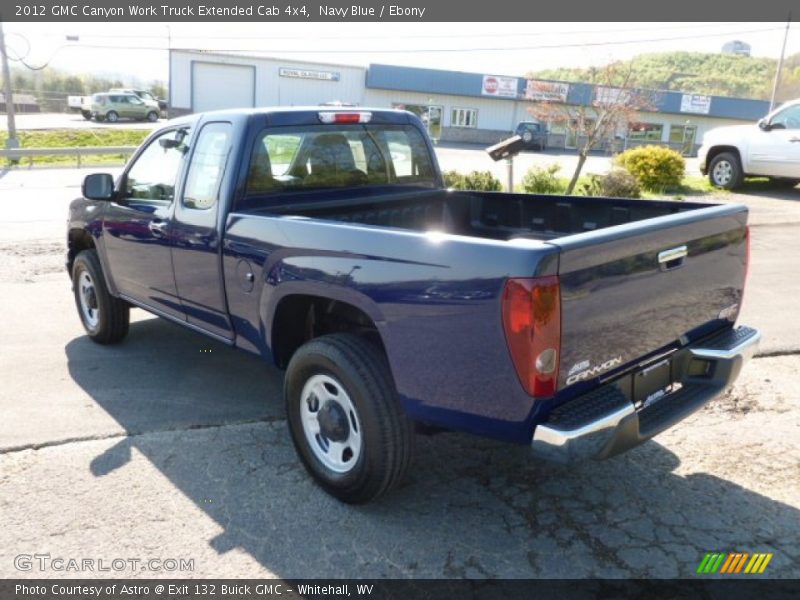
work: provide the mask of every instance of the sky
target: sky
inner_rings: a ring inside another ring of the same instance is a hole
[[[752,56],[779,57],[786,23],[568,23],[109,23],[4,23],[10,57],[21,56],[30,67],[50,66],[77,73],[120,74],[128,85],[168,79],[168,47],[240,52],[304,60],[359,65],[381,63],[518,76],[540,69],[600,65],[642,53],[681,50],[717,53],[724,42],[736,39],[752,44]],[[800,27],[795,23],[789,33],[786,55],[800,52]],[[77,36],[77,41],[68,41],[66,36]]]

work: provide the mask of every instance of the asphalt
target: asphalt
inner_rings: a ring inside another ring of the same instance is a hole
[[[13,567],[16,555],[42,553],[65,558],[193,558],[194,570],[165,575],[204,577],[692,577],[705,551],[774,551],[767,576],[799,577],[797,540],[800,535],[800,375],[800,326],[793,317],[800,288],[800,190],[749,189],[750,193],[720,195],[720,202],[744,202],[751,207],[752,263],[741,321],[764,330],[764,343],[732,391],[683,423],[633,451],[609,461],[569,468],[538,464],[521,448],[459,434],[418,437],[418,455],[407,483],[382,502],[364,507],[341,506],[312,484],[295,457],[284,420],[280,372],[258,360],[137,310],[126,342],[110,348],[96,346],[83,335],[63,268],[63,230],[68,200],[77,194],[83,170],[0,171],[0,249],[7,259],[0,264],[0,415],[0,576],[161,576],[165,572],[129,571],[106,573],[20,572]]]

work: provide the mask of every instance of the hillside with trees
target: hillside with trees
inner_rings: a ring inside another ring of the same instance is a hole
[[[651,89],[683,91],[693,93],[763,99],[770,98],[777,63],[776,59],[717,53],[711,54],[681,51],[640,55],[630,60],[617,63],[622,70],[632,66],[638,86]],[[785,58],[778,96],[779,102],[800,97],[800,53]],[[528,77],[580,82],[592,80],[592,69],[559,68],[528,73]]]

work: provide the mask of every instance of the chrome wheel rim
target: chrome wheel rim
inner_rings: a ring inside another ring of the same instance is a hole
[[[92,329],[96,328],[99,322],[99,308],[97,300],[97,293],[96,288],[91,276],[87,271],[83,271],[80,276],[78,282],[78,294],[82,316],[87,326]]]
[[[361,424],[355,407],[343,386],[334,377],[318,374],[311,377],[305,384],[301,393],[301,421],[304,435],[315,458],[327,468],[337,473],[347,473],[355,467],[361,454],[363,441]]]
[[[720,185],[726,185],[731,181],[733,174],[733,167],[730,162],[723,160],[716,163],[713,170],[714,182]]]

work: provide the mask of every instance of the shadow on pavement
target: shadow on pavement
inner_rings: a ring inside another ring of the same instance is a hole
[[[773,199],[780,200],[800,201],[800,186],[793,186],[786,183],[769,181],[765,179],[758,179],[760,180],[745,181],[743,185],[735,190],[736,194],[748,195]]]
[[[775,551],[768,575],[797,577],[796,541],[800,535],[800,511],[706,472],[678,476],[679,457],[654,441],[615,459],[571,469],[533,463],[524,448],[458,434],[419,438],[416,461],[408,483],[381,502],[361,508],[341,505],[312,484],[297,460],[282,418],[281,373],[255,358],[158,319],[134,322],[129,337],[120,346],[100,347],[79,336],[65,346],[71,377],[131,434],[180,429],[177,435],[130,435],[86,465],[97,478],[126,467],[134,447],[225,531],[212,539],[197,539],[222,554],[239,547],[279,577],[622,577],[691,576],[706,551]],[[225,423],[240,423],[231,427],[203,429]]]

